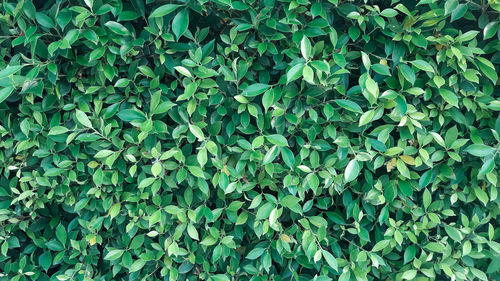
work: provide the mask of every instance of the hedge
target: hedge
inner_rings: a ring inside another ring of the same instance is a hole
[[[390,1],[354,0],[183,0],[2,0],[0,14],[0,281],[57,280],[209,280],[213,281],[276,280],[322,281],[335,280],[500,280],[500,200],[497,187],[500,144],[500,98],[497,72],[500,68],[500,0],[394,0]]]

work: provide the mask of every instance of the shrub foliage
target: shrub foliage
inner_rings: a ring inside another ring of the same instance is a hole
[[[31,280],[305,280],[498,280],[500,265],[500,243],[498,182],[500,107],[497,70],[500,64],[499,1],[459,0],[384,1],[230,0],[169,1],[135,0],[3,0],[0,11],[0,280],[18,281]]]

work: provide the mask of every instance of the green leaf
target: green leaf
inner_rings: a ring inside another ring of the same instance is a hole
[[[302,73],[304,80],[311,84],[314,84],[314,72],[312,68],[307,65],[303,68],[303,73]]]
[[[217,275],[213,275],[212,274],[211,279],[213,279],[213,281],[230,281],[229,277],[228,277],[224,274],[215,274]]]
[[[130,80],[126,78],[122,78],[118,80],[117,81],[114,85],[114,87],[122,88],[127,87],[130,81]]]
[[[465,15],[468,9],[468,5],[466,4],[461,4],[456,8],[454,9],[451,15],[450,22],[452,22],[461,18]]]
[[[432,199],[432,196],[428,189],[425,189],[423,193],[423,205],[425,209],[427,209],[431,203]]]
[[[270,85],[258,83],[248,86],[242,93],[242,95],[249,97],[252,97],[257,96],[263,93],[269,89],[270,87]]]
[[[265,165],[271,163],[277,156],[279,152],[278,148],[275,144],[269,151],[267,151],[263,159],[262,165]]]
[[[109,214],[111,218],[112,219],[118,215],[120,211],[121,207],[121,204],[120,203],[116,203],[114,204],[113,204],[109,210]]]
[[[90,120],[84,112],[80,110],[76,109],[75,112],[76,117],[79,122],[86,127],[91,128],[92,128],[92,124]]]
[[[305,36],[303,36],[300,44],[300,48],[302,56],[307,60],[308,59],[312,56],[312,48],[310,40]]]
[[[199,167],[195,166],[187,166],[188,169],[191,174],[195,176],[200,178],[204,178],[203,170]]]
[[[492,37],[497,33],[498,29],[498,22],[496,21],[495,21],[488,23],[484,28],[483,32],[483,36],[485,40],[490,38]]]
[[[288,146],[288,144],[287,140],[284,136],[276,134],[272,134],[274,135],[270,135],[266,136],[266,138],[269,142],[278,146]]]
[[[280,204],[285,207],[289,208],[291,210],[296,213],[302,213],[302,206],[298,203],[300,202],[299,198],[296,197],[291,195],[288,195],[281,199]]]
[[[476,61],[482,73],[483,72],[493,83],[495,85],[498,79],[498,75],[492,63],[484,58],[480,57],[476,57]]]
[[[417,274],[417,270],[408,270],[404,272],[402,276],[403,279],[408,280],[415,278]]]
[[[281,152],[282,158],[286,165],[291,169],[293,169],[294,168],[295,158],[292,151],[287,147],[284,146],[280,148]]]
[[[146,178],[142,180],[141,181],[138,186],[138,188],[144,188],[150,186],[156,179],[152,177],[148,178]]]
[[[268,108],[271,106],[272,106],[274,99],[274,92],[273,90],[269,90],[265,92],[262,98],[262,103],[265,111],[267,112]]]
[[[474,192],[478,199],[486,206],[489,200],[487,193],[485,191],[478,187],[474,187]]]
[[[358,113],[363,113],[361,107],[356,103],[352,101],[346,100],[339,99],[335,100],[336,103],[343,108],[344,108],[350,111]]]
[[[366,87],[366,88],[371,95],[374,99],[377,99],[379,95],[379,89],[378,85],[374,80],[369,77],[368,77],[365,83]]]
[[[55,26],[55,25],[54,21],[50,17],[43,13],[39,12],[38,11],[35,15],[37,22],[42,26],[46,28],[54,28]]]
[[[413,260],[416,255],[417,247],[416,249],[415,245],[410,245],[405,249],[404,256],[404,262],[405,264],[412,260]]]
[[[133,250],[136,249],[140,248],[143,244],[145,239],[145,236],[143,235],[136,235],[132,240],[129,246],[129,248]]]
[[[246,259],[254,260],[258,258],[264,253],[266,249],[264,248],[254,248],[247,254]]]
[[[189,124],[189,129],[192,134],[200,141],[206,140],[204,134],[201,129],[197,125],[191,124]]]
[[[110,251],[105,255],[104,259],[107,260],[111,261],[115,260],[119,258],[123,255],[124,251],[125,250],[115,249]]]
[[[58,135],[63,134],[69,131],[70,130],[65,127],[61,126],[54,126],[56,127],[52,127],[49,132],[48,135]]]
[[[482,271],[478,269],[474,268],[471,267],[470,269],[474,276],[475,276],[479,279],[485,281],[489,280],[487,275]]]
[[[439,93],[446,102],[458,108],[458,98],[456,94],[449,90],[443,88],[439,88]]]
[[[155,9],[149,16],[149,18],[153,18],[162,17],[169,14],[178,8],[181,5],[171,4],[165,4]]]
[[[131,266],[130,265],[129,272],[132,273],[138,271],[142,269],[146,263],[146,261],[145,261],[141,259],[134,261]]]
[[[412,64],[412,65],[421,70],[434,73],[434,70],[431,65],[427,62],[423,60],[415,60],[411,62]]]
[[[372,70],[379,74],[387,76],[391,76],[390,70],[389,69],[386,65],[378,64],[374,64],[371,66],[371,70]]]
[[[344,174],[344,178],[346,182],[348,182],[352,181],[357,178],[361,170],[361,167],[358,162],[354,159],[350,160],[350,161],[345,169]]]
[[[471,144],[473,145],[469,145],[464,151],[472,155],[479,157],[484,157],[490,155],[492,155],[495,151],[495,149],[486,145],[482,144]]]
[[[463,238],[462,234],[456,229],[450,226],[446,225],[444,225],[445,230],[449,237],[451,238],[457,242],[461,242]]]
[[[176,69],[178,72],[187,77],[192,77],[192,75],[189,70],[182,66],[175,66],[174,69]]]
[[[338,264],[336,260],[332,254],[325,250],[322,250],[322,254],[325,259],[330,267],[337,271],[338,271]]]
[[[10,87],[7,87],[0,90],[0,103],[1,103],[5,100],[13,93],[14,89],[11,85]]]
[[[305,65],[303,63],[299,63],[291,67],[287,72],[287,83],[289,83],[297,79],[302,76],[303,70]]]
[[[187,227],[187,231],[189,236],[193,239],[199,241],[199,235],[195,227],[191,224],[190,223]]]
[[[125,27],[121,24],[117,22],[113,21],[109,21],[105,23],[106,28],[107,27],[113,32],[119,35],[128,35],[130,34],[127,28]]]
[[[359,120],[359,126],[363,126],[371,122],[375,114],[376,113],[372,110],[370,110],[362,114]]]
[[[22,65],[13,65],[15,66],[8,65],[8,66],[1,70],[0,71],[0,79],[3,78],[7,77],[11,75],[15,74],[20,71],[23,67]],[[8,86],[7,88],[9,88]]]
[[[136,120],[140,121],[144,121],[147,119],[146,118],[145,114],[139,111],[131,109],[126,109],[118,112],[117,115],[121,120],[128,122],[134,121]]]
[[[412,43],[416,46],[426,49],[427,47],[427,41],[425,37],[421,34],[413,34],[411,40]]]
[[[382,250],[389,246],[390,242],[390,240],[382,240],[378,242],[377,242],[373,248],[372,248],[371,252],[377,252]]]
[[[446,249],[446,247],[441,244],[437,242],[429,242],[425,247],[427,250],[438,253],[443,253]]]
[[[178,97],[177,100],[177,101],[181,101],[186,100],[190,98],[194,95],[196,91],[198,86],[195,82],[190,82],[186,87],[183,94]]]
[[[60,241],[63,246],[66,244],[67,238],[67,233],[65,227],[61,224],[59,224],[56,228],[56,236],[59,241]]]
[[[38,262],[43,269],[47,272],[50,267],[52,263],[52,256],[50,251],[44,251],[38,258]]]
[[[379,14],[385,17],[394,17],[398,15],[398,12],[395,10],[391,8],[387,8],[385,9]]]
[[[409,169],[408,168],[405,164],[401,159],[397,159],[397,168],[401,175],[409,179],[410,178],[411,178]]]
[[[413,85],[415,83],[416,77],[414,72],[412,68],[405,64],[400,64],[399,67],[399,69],[404,78]]]
[[[160,174],[162,170],[162,166],[160,162],[156,162],[156,163],[152,165],[151,169],[152,175],[156,177]]]
[[[188,9],[186,8],[181,11],[177,13],[172,22],[172,30],[177,39],[179,39],[186,31],[188,27],[189,23],[189,16]]]
[[[92,61],[100,59],[104,54],[106,49],[105,47],[99,47],[91,52],[89,56],[89,61]]]
[[[150,227],[157,223],[161,220],[161,210],[158,210],[154,212],[149,218],[149,225]]]

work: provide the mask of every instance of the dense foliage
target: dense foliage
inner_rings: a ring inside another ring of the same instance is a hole
[[[44,280],[242,280],[500,280],[500,200],[497,189],[500,142],[500,104],[497,71],[500,67],[499,0],[468,0],[374,1],[242,0],[154,1],[150,0],[2,0],[0,15],[0,281]]]

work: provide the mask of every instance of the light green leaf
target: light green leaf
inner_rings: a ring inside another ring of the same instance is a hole
[[[204,174],[202,169],[200,167],[194,166],[187,166],[188,169],[191,174],[195,176],[200,178],[204,178]]]
[[[92,128],[92,124],[90,120],[84,112],[80,110],[76,109],[75,112],[76,117],[79,122],[86,127],[91,128]]]
[[[417,270],[408,270],[404,272],[402,276],[403,279],[408,280],[415,278],[417,274]]]
[[[358,113],[363,113],[361,107],[356,103],[352,101],[346,100],[338,99],[334,101],[340,106],[350,111]]]
[[[308,59],[312,56],[312,48],[310,40],[305,36],[303,36],[303,37],[300,44],[301,53],[303,57],[307,60]]]
[[[344,172],[344,178],[346,182],[348,182],[352,181],[357,178],[361,170],[361,168],[358,162],[354,159],[352,159],[348,164]]]
[[[444,225],[445,230],[449,237],[451,238],[457,242],[461,242],[463,238],[462,234],[456,228],[446,225]]]
[[[1,70],[0,71],[0,79],[3,78],[7,77],[16,73],[20,71],[24,66],[20,65],[12,65],[14,66],[9,65],[8,66]]]
[[[109,261],[115,260],[119,258],[123,255],[124,251],[125,250],[115,249],[110,251],[109,251],[104,258],[106,260],[111,260]]]
[[[202,131],[198,126],[193,124],[189,124],[189,129],[192,134],[200,141],[206,140],[205,139],[205,137]]]
[[[181,11],[177,13],[172,22],[172,30],[177,39],[179,39],[186,31],[188,27],[189,23],[189,16],[188,9],[186,8]]]
[[[188,69],[182,66],[175,66],[174,69],[176,69],[178,72],[187,77],[192,77],[192,75]]]
[[[254,84],[253,84],[247,87],[242,93],[243,96],[252,97],[257,96],[263,93],[269,89],[270,87],[270,85],[258,83]]]
[[[414,66],[419,69],[424,71],[431,72],[432,72],[433,74],[434,70],[431,65],[427,62],[423,60],[415,60],[411,62],[413,66]]]
[[[166,4],[157,8],[150,14],[149,18],[163,17],[164,16],[172,12],[179,7],[179,5],[173,4]]]
[[[266,136],[266,138],[269,142],[278,146],[288,146],[288,144],[287,140],[284,136],[276,134],[272,134],[274,135],[270,135]]]
[[[134,261],[131,266],[130,265],[129,272],[132,273],[138,271],[142,269],[146,263],[146,261],[145,261],[141,259]]]
[[[495,149],[486,145],[482,144],[471,144],[473,145],[469,145],[464,151],[469,153],[470,154],[479,157],[486,157],[484,156],[492,155],[495,151]]]
[[[264,253],[266,249],[264,248],[254,248],[247,254],[246,259],[254,260],[258,258]]]
[[[280,148],[281,152],[282,158],[286,165],[291,169],[293,169],[295,161],[295,158],[292,151],[287,147],[284,146]]]
[[[377,242],[373,248],[372,248],[371,252],[377,252],[382,250],[386,248],[390,244],[390,240],[382,240],[378,242]]]
[[[336,260],[333,255],[329,252],[325,250],[322,250],[322,254],[325,259],[330,267],[337,271],[338,271],[338,264]]]
[[[458,108],[458,98],[456,94],[449,90],[443,88],[439,88],[439,93],[446,102]]]
[[[11,86],[7,87],[6,87],[0,90],[0,103],[1,103],[5,100],[11,95],[14,90],[15,89]]]
[[[289,83],[301,77],[302,73],[303,73],[304,65],[303,63],[299,63],[290,68],[287,73],[287,83]]]
[[[288,208],[294,212],[297,213],[302,213],[302,206],[299,204],[300,200],[300,199],[296,197],[291,195],[286,195],[288,196],[283,197],[280,202],[281,205]]]
[[[130,34],[127,28],[121,24],[117,22],[113,21],[109,21],[105,23],[106,28],[107,27],[113,32],[119,35],[128,35]]]
[[[60,126],[54,126],[56,127],[52,127],[49,132],[48,135],[58,135],[63,134],[69,131],[66,127]]]

